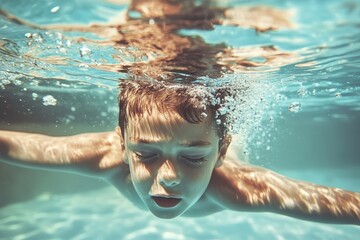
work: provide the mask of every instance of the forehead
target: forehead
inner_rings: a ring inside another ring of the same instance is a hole
[[[191,123],[182,118],[176,111],[170,111],[166,113],[161,113],[157,111],[153,111],[151,112],[146,112],[140,116],[129,119],[125,130],[126,136],[131,142],[147,142],[170,141],[176,141],[180,143],[185,144],[192,142],[200,142],[205,141],[210,142],[218,139],[217,133],[215,125],[210,116],[206,117],[205,121],[198,123]]]

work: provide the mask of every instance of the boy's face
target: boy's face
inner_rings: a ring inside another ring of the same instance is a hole
[[[125,150],[133,184],[139,196],[150,211],[155,215],[161,218],[172,218],[180,215],[196,203],[205,191],[209,183],[214,167],[221,164],[223,157],[219,152],[219,138],[210,117],[201,123],[197,124],[190,123],[180,117],[177,113],[162,115],[154,110],[151,114],[146,113],[139,119],[132,119],[127,125],[124,138]]]

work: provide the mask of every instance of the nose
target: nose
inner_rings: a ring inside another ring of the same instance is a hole
[[[174,187],[180,184],[180,179],[179,175],[176,170],[175,166],[168,160],[166,160],[162,165],[159,170],[158,173],[158,182],[164,187]]]

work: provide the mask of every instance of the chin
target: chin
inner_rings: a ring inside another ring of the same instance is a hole
[[[182,215],[184,211],[182,211],[178,209],[149,209],[153,215],[159,218],[164,219],[173,219]]]
[[[180,215],[176,215],[164,214],[155,214],[153,215],[161,219],[174,219]]]

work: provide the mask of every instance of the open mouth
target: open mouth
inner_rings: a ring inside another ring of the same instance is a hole
[[[169,208],[174,207],[179,204],[181,200],[180,198],[168,197],[164,197],[152,196],[152,198],[158,206],[162,207],[163,208]]]

